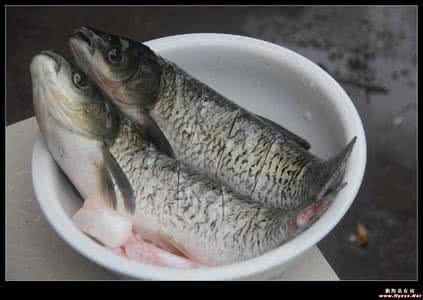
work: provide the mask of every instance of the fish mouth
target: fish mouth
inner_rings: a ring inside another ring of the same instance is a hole
[[[87,49],[90,54],[93,55],[95,50],[95,45],[94,41],[96,36],[95,32],[89,28],[90,27],[83,26],[74,31],[73,35],[70,38],[70,44],[71,48],[75,51],[81,44],[82,43]]]
[[[55,63],[55,68],[56,74],[61,70],[62,64],[62,60],[61,56],[56,53],[52,51],[46,50],[44,50],[40,52],[40,55],[43,55],[48,57],[52,59]]]

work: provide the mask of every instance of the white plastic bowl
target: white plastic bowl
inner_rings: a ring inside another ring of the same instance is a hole
[[[188,34],[162,38],[145,43],[163,56],[175,62],[192,74],[229,98],[253,112],[267,117],[279,123],[308,140],[312,144],[311,152],[323,158],[327,158],[341,150],[354,136],[358,138],[348,163],[344,180],[348,182],[347,186],[339,192],[333,203],[324,215],[308,229],[289,242],[256,258],[230,265],[205,269],[183,270],[158,267],[131,262],[110,252],[83,234],[74,225],[70,217],[83,204],[69,182],[57,166],[39,136],[34,146],[32,165],[33,183],[36,197],[46,218],[60,236],[77,251],[91,260],[127,278],[159,280],[219,280],[262,279],[285,268],[288,263],[318,242],[333,229],[350,207],[359,189],[364,175],[366,160],[366,143],[362,122],[350,98],[335,80],[318,66],[304,57],[285,48],[263,41],[246,37],[222,34]]]

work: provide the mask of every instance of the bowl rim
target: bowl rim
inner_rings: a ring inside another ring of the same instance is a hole
[[[34,171],[37,167],[36,154],[43,150],[41,135],[37,138],[33,148],[32,167],[33,186],[37,200],[48,221],[59,235],[73,248],[82,255],[102,266],[117,273],[137,279],[164,280],[232,280],[240,279],[263,273],[290,261],[315,245],[338,224],[353,202],[361,185],[364,175],[366,163],[366,140],[363,125],[358,113],[350,98],[339,84],[325,71],[316,64],[303,56],[284,47],[261,40],[244,36],[216,33],[192,33],[163,37],[143,43],[159,53],[186,46],[214,46],[235,47],[253,51],[288,64],[294,68],[299,68],[310,76],[333,96],[331,100],[338,109],[338,113],[348,117],[343,118],[346,133],[349,139],[357,135],[357,141],[347,166],[344,178],[349,184],[339,192],[329,209],[313,224],[305,231],[286,243],[255,258],[232,264],[202,269],[175,269],[152,266],[139,263],[135,264],[130,262],[125,258],[120,257],[89,239],[75,227],[59,204],[56,208],[60,210],[56,212],[44,198],[39,184],[40,176],[34,176]],[[354,164],[349,163],[354,160]]]

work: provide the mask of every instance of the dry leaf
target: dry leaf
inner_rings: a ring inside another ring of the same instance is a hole
[[[357,236],[356,241],[358,245],[358,246],[363,247],[367,245],[368,241],[368,233],[366,228],[363,224],[359,223],[357,224],[356,233]]]

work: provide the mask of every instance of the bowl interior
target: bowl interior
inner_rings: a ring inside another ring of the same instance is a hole
[[[360,119],[351,101],[339,85],[327,74],[315,64],[289,50],[258,40],[230,35],[212,34],[192,34],[163,38],[146,43],[155,51],[179,65],[191,74],[250,111],[273,120],[308,140],[312,144],[311,152],[322,158],[327,158],[341,150],[355,135],[358,139],[347,166],[345,180],[349,183],[337,196],[328,211],[311,227],[291,241],[259,257],[241,263],[204,270],[174,270],[129,263],[125,260],[107,251],[77,230],[70,218],[83,203],[62,172],[57,167],[40,140],[34,149],[33,166],[34,189],[43,211],[49,221],[60,235],[73,247],[87,257],[112,270],[136,278],[161,279],[219,279],[244,278],[283,264],[312,246],[327,234],[343,216],[353,201],[363,177],[366,158],[365,137]],[[40,174],[46,174],[41,180]]]

